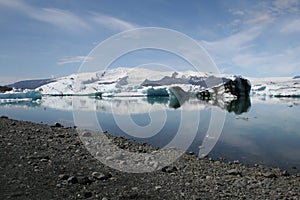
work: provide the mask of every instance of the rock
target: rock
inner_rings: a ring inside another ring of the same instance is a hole
[[[172,166],[165,166],[167,167],[163,167],[162,170],[163,172],[172,173],[178,170],[177,169],[175,166],[171,167]]]
[[[59,127],[59,128],[63,127],[60,123],[56,122],[53,127]]]
[[[65,135],[63,134],[59,134],[55,136],[58,138],[65,138]]]
[[[8,119],[8,117],[7,116],[3,116],[3,114],[0,118],[3,119]]]
[[[282,173],[282,176],[289,176],[290,175],[285,169]]]
[[[68,180],[69,176],[70,175],[65,174],[61,174],[59,175],[58,176],[59,180]]]
[[[267,178],[277,178],[277,175],[271,172],[270,172],[261,173],[263,174],[261,175]]]
[[[239,160],[235,160],[234,159],[233,164],[240,164],[240,161]]]
[[[86,198],[88,198],[92,197],[92,192],[88,191],[84,192],[83,196]]]
[[[238,175],[242,176],[241,172],[236,169],[230,169],[232,170],[228,170],[227,173],[230,175]]]
[[[92,134],[89,132],[83,132],[82,135],[82,137],[92,137]]]
[[[72,176],[67,179],[68,183],[74,184],[78,183],[78,181],[77,177],[73,176]]]
[[[78,183],[82,185],[88,185],[92,183],[93,182],[90,178],[89,180],[89,177],[81,177],[83,178],[78,178]]]
[[[132,187],[131,190],[136,191],[138,190],[138,187]]]
[[[48,156],[42,156],[41,158],[43,159],[50,160],[50,157]]]
[[[48,162],[48,159],[43,158],[39,161],[44,162]]]
[[[158,186],[155,186],[155,190],[160,190],[162,188],[159,184]]]
[[[98,180],[106,180],[112,177],[113,176],[109,173],[105,174],[97,172],[93,172],[92,175],[92,177]]]

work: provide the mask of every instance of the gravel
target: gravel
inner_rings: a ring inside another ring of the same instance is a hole
[[[59,126],[50,126],[28,122],[12,120],[5,117],[0,117],[0,199],[120,199],[298,199],[300,195],[300,174],[290,174],[278,168],[269,168],[259,165],[248,167],[238,162],[225,163],[221,160],[205,159],[200,159],[188,153],[184,154],[174,163],[154,172],[142,173],[126,173],[108,167],[96,159],[88,152],[80,139],[76,130]],[[134,152],[144,153],[157,149],[146,144],[140,144],[132,142],[120,137],[109,136],[118,147]],[[84,133],[84,138],[89,138],[92,134]]]

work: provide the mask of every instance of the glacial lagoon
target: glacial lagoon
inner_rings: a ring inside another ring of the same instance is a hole
[[[279,167],[292,172],[300,172],[300,126],[299,122],[300,112],[300,99],[294,98],[273,98],[257,97],[228,101],[202,101],[198,99],[187,99],[182,102],[168,97],[132,97],[106,98],[102,99],[87,97],[55,97],[45,96],[39,101],[0,101],[0,115],[4,115],[14,119],[54,125],[57,121],[66,127],[75,127],[74,117],[82,117],[83,121],[82,125],[91,121],[90,116],[94,116],[98,124],[89,124],[86,128],[107,131],[113,135],[122,136],[134,141],[145,142],[157,147],[165,147],[178,133],[179,127],[184,134],[171,145],[180,148],[189,141],[187,151],[199,155],[201,149],[205,148],[204,141],[210,139],[207,134],[209,127],[212,123],[213,117],[213,111],[224,116],[224,124],[218,124],[221,128],[221,133],[212,138],[216,142],[207,156],[216,159],[222,158],[228,162],[239,161],[248,165],[261,164],[272,167]],[[184,124],[180,125],[184,118]]]

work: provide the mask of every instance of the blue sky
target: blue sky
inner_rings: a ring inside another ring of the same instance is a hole
[[[272,1],[238,0],[215,0],[199,1],[153,0],[149,1],[131,0],[124,1],[118,0],[84,0],[78,1],[62,0],[0,0],[0,24],[1,28],[0,47],[0,85],[24,79],[58,77],[77,72],[82,61],[98,43],[117,33],[134,28],[151,27],[160,27],[172,29],[182,32],[199,42],[208,52],[216,63],[221,72],[249,76],[261,77],[268,76],[293,76],[300,73],[300,0],[276,0]],[[159,56],[157,52],[153,54],[142,53],[130,58],[114,63],[117,65],[132,66],[149,62],[161,62],[164,58],[163,54]],[[165,60],[171,61],[168,65],[172,65],[171,57],[166,55]],[[149,55],[153,56],[150,60]]]

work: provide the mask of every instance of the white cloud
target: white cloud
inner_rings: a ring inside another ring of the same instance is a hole
[[[106,15],[105,15],[98,13],[92,13],[92,20],[97,23],[104,26],[108,27],[108,28],[113,30],[120,31],[136,28],[138,27],[138,26],[134,24],[117,18]]]
[[[72,31],[76,30],[89,29],[89,25],[83,20],[81,18],[66,10],[57,9],[51,8],[44,8],[40,10],[34,10],[34,12],[28,13],[31,17],[37,20],[45,22],[59,27],[65,29],[72,30]]]
[[[299,11],[299,7],[300,1],[298,0],[277,0],[273,2],[273,8],[271,8],[275,11],[280,12],[282,13],[283,12],[297,12]]]
[[[251,25],[259,25],[271,23],[275,20],[275,16],[272,13],[268,12],[257,12],[259,13],[255,13],[250,17],[249,18],[245,23]]]
[[[290,21],[288,24],[284,25],[280,31],[282,33],[293,33],[300,32],[300,19],[297,19]]]
[[[230,10],[231,14],[235,15],[242,16],[246,13],[245,12],[241,10]]]
[[[89,25],[82,19],[69,11],[60,9],[50,8],[37,8],[18,0],[10,1],[12,0],[0,0],[0,6],[3,7],[16,10],[36,20],[48,23],[63,29],[71,30],[72,31],[76,30],[80,30],[89,28]]]
[[[257,74],[272,75],[282,75],[280,76],[295,74],[299,73],[300,63],[298,56],[300,53],[300,47],[295,47],[283,51],[277,54],[265,53],[253,53],[238,54],[233,57],[232,60],[234,64],[242,68],[251,70]]]
[[[201,41],[201,43],[208,51],[216,62],[219,67],[223,66],[227,67],[220,70],[225,70],[224,73],[236,73],[237,70],[238,73],[243,72],[247,74],[254,74],[267,76],[278,75],[282,76],[285,75],[289,76],[292,74],[299,74],[300,64],[299,56],[300,54],[300,46],[296,46],[285,49],[283,49],[278,53],[272,53],[272,51],[264,52],[259,51],[258,45],[255,40],[263,33],[263,27],[255,27],[249,29],[213,42]]]
[[[68,57],[60,59],[57,63],[58,65],[62,65],[74,63],[87,62],[88,62],[88,61],[93,59],[93,57],[83,56],[76,56],[74,57]]]
[[[245,50],[251,46],[251,42],[257,38],[261,33],[261,28],[257,27],[256,27],[251,28],[251,29],[237,33],[217,41],[211,42],[205,41],[201,41],[201,43],[217,60],[217,62],[221,63],[226,62],[232,58],[232,57],[240,52]]]
[[[18,0],[10,1],[12,0],[0,0],[0,8],[7,8],[15,10],[26,15],[31,18],[39,21],[48,23],[65,30],[74,31],[86,30],[91,28],[91,22],[93,22],[101,25],[112,30],[121,31],[130,29],[138,27],[138,26],[132,23],[125,21],[121,19],[99,13],[92,12],[91,15],[87,15],[83,18],[67,10],[60,9],[54,8],[40,8],[29,5],[22,1]]]

